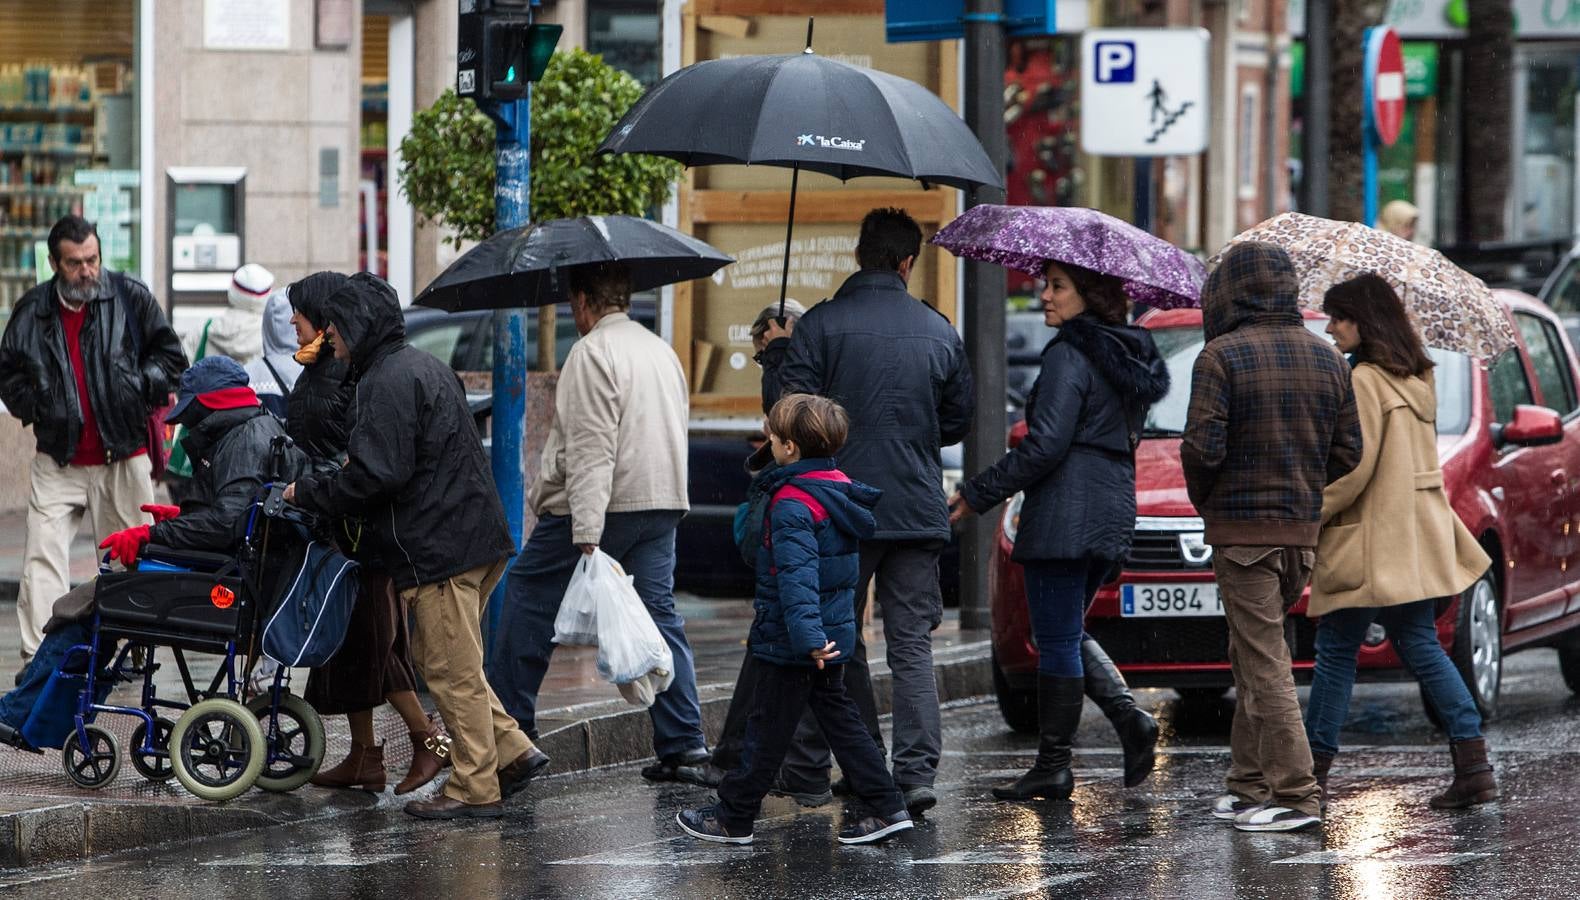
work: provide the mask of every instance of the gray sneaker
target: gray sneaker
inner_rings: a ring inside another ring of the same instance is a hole
[[[841,829],[837,838],[840,844],[865,844],[881,842],[896,833],[913,828],[913,822],[906,812],[902,811],[886,816],[869,816]]]
[[[1234,827],[1238,830],[1252,832],[1279,832],[1300,830],[1321,824],[1320,816],[1307,814],[1294,809],[1280,806],[1270,806],[1246,811],[1235,818]]]
[[[1233,793],[1227,793],[1217,797],[1210,812],[1213,817],[1222,820],[1233,821],[1239,816],[1249,811],[1264,809],[1265,804],[1240,797]]]

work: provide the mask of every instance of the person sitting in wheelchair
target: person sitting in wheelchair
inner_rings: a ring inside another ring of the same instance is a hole
[[[154,504],[141,507],[154,521],[112,534],[100,546],[126,567],[134,566],[147,543],[182,551],[234,552],[244,536],[244,520],[269,471],[274,439],[286,435],[282,425],[261,406],[244,369],[229,357],[213,356],[199,361],[182,375],[177,399],[166,420],[184,427],[183,447],[195,464],[191,491],[180,507]],[[56,601],[39,650],[20,676],[15,689],[0,698],[0,743],[34,751],[19,733],[53,672],[65,662],[71,648],[89,642],[94,606],[94,582],[73,589]],[[306,456],[293,447],[285,447],[284,465],[278,475],[288,482],[306,470]]]

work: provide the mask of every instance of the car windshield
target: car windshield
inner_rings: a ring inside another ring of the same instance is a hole
[[[1170,373],[1171,385],[1168,394],[1151,408],[1146,425],[1145,437],[1175,437],[1183,433],[1189,406],[1192,369],[1204,343],[1202,330],[1198,327],[1169,327],[1153,330],[1153,337]],[[1470,423],[1470,366],[1468,357],[1451,351],[1430,349],[1429,354],[1437,365],[1435,373],[1438,406],[1437,415],[1437,432],[1441,435],[1462,435]],[[1326,320],[1308,320],[1304,323],[1310,331],[1325,337]]]

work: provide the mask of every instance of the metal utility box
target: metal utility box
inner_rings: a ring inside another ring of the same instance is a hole
[[[240,167],[173,167],[167,169],[167,194],[166,234],[169,250],[169,305],[172,313],[178,306],[224,304],[233,273],[244,261],[244,209],[246,168]]]

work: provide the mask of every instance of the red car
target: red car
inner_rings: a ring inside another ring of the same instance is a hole
[[[1486,718],[1496,711],[1504,653],[1533,647],[1556,646],[1567,684],[1580,692],[1580,550],[1580,400],[1576,358],[1557,316],[1535,300],[1517,292],[1496,291],[1520,343],[1486,365],[1452,352],[1435,350],[1439,444],[1446,489],[1453,507],[1495,561],[1488,573],[1460,596],[1439,599],[1438,633]],[[1152,409],[1137,456],[1137,517],[1134,546],[1118,581],[1101,589],[1087,617],[1087,632],[1102,644],[1133,686],[1173,688],[1186,697],[1220,697],[1232,684],[1225,622],[1211,568],[1212,548],[1203,539],[1203,525],[1187,496],[1178,450],[1188,406],[1192,366],[1203,344],[1200,310],[1150,312],[1140,323],[1152,331],[1174,381],[1170,393]],[[994,677],[1005,721],[1018,730],[1035,731],[1035,676],[1037,652],[1028,624],[1022,568],[1010,560],[1020,502],[1018,494],[1003,509],[991,569]],[[1304,598],[1290,614],[1287,629],[1297,680],[1309,681],[1314,662],[1315,622],[1304,615]],[[1360,655],[1361,677],[1405,677],[1382,626],[1374,624]],[[1327,320],[1308,312],[1307,327],[1321,334]],[[1012,445],[1025,433],[1023,424],[1010,434]]]

